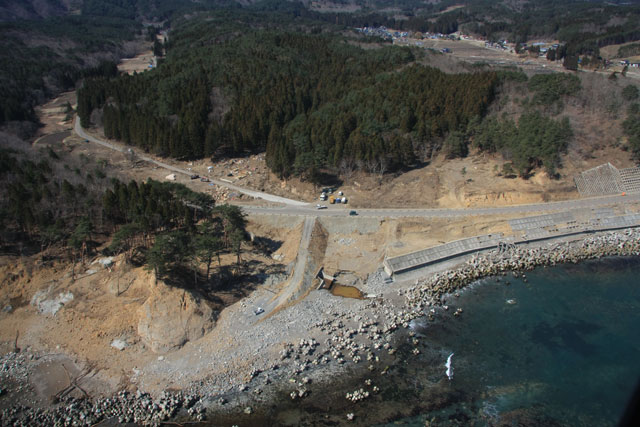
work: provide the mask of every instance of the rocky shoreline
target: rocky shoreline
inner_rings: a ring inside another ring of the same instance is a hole
[[[442,273],[437,273],[432,277],[426,280],[417,281],[416,286],[409,288],[403,293],[406,297],[408,306],[414,308],[410,312],[415,314],[425,307],[434,304],[447,294],[452,294],[477,280],[488,277],[502,275],[509,271],[516,273],[528,271],[541,266],[551,266],[564,263],[576,263],[587,260],[613,256],[640,256],[640,229],[627,229],[621,231],[609,232],[572,242],[550,243],[546,245],[533,247],[511,245],[503,247],[496,251],[472,256],[470,260],[460,268]]]
[[[92,425],[108,419],[113,422],[158,425],[169,420],[177,421],[204,422],[208,419],[248,421],[256,418],[275,402],[286,399],[292,402],[304,401],[309,394],[327,387],[335,387],[335,379],[346,373],[369,372],[371,378],[353,389],[343,390],[345,409],[381,391],[374,380],[379,375],[384,375],[389,367],[400,360],[396,355],[399,345],[412,346],[406,357],[419,353],[419,339],[410,330],[406,333],[395,333],[409,328],[413,319],[437,315],[438,310],[448,310],[447,301],[468,285],[482,278],[503,275],[510,271],[518,275],[533,268],[611,256],[640,256],[640,229],[628,229],[619,231],[603,233],[580,240],[521,246],[507,246],[472,256],[458,268],[438,273],[397,290],[386,283],[381,273],[372,274],[364,287],[382,294],[377,298],[345,304],[346,310],[330,309],[314,322],[308,336],[291,342],[283,334],[278,353],[267,352],[249,372],[234,372],[226,376],[224,381],[208,378],[180,391],[166,391],[155,397],[141,391],[134,392],[122,391],[111,397],[100,399],[65,397],[46,408],[28,407],[20,404],[0,411],[0,422],[5,425]],[[25,374],[25,366],[46,356],[27,352],[11,352],[0,358],[0,375],[18,382]],[[354,420],[353,411],[337,415],[342,422]],[[278,317],[269,320],[277,328]],[[464,315],[459,307],[455,312]]]

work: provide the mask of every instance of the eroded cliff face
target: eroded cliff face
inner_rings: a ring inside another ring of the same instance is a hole
[[[178,349],[186,343],[196,341],[214,328],[217,313],[199,296],[156,280],[153,272],[125,263],[122,256],[97,259],[83,266],[60,262],[40,266],[38,257],[19,259],[2,258],[0,266],[0,350],[3,354],[17,350],[54,355],[63,362],[54,362],[62,373],[63,383],[67,381],[61,363],[72,372],[93,372],[83,385],[92,396],[108,395],[126,384],[149,364],[157,360],[159,353],[163,354]],[[41,380],[46,386],[40,397],[44,402],[59,391],[57,376],[48,382]]]
[[[159,281],[151,286],[151,293],[143,305],[138,309],[139,319],[137,329],[138,334],[146,345],[153,351],[157,353],[164,353],[179,348],[187,342],[199,339],[215,326],[214,312],[204,300],[191,292],[182,289],[171,287]]]

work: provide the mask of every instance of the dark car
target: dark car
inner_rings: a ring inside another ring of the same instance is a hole
[[[190,179],[194,180],[199,178],[199,175],[195,174],[194,174],[190,176]]]
[[[357,216],[358,214],[355,210],[351,210],[349,213],[350,216]]]

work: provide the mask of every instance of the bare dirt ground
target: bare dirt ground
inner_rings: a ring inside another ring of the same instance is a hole
[[[19,347],[50,356],[37,372],[32,372],[34,392],[41,405],[45,405],[62,390],[69,387],[70,380],[86,373],[83,388],[92,396],[107,395],[118,389],[139,387],[158,392],[169,386],[183,387],[195,379],[215,375],[230,383],[232,370],[247,372],[266,344],[300,340],[314,319],[295,319],[296,310],[278,314],[288,322],[278,331],[254,328],[253,304],[258,300],[253,294],[221,291],[215,294],[214,309],[221,310],[217,328],[197,342],[191,343],[162,360],[147,347],[137,334],[140,308],[150,294],[153,280],[144,269],[125,265],[120,258],[110,270],[91,263],[76,270],[79,277],[71,278],[71,265],[63,260],[40,268],[36,258],[5,258],[0,259],[0,305],[12,308],[0,313],[0,349],[3,353],[13,350],[17,333]],[[571,177],[580,171],[610,161],[618,167],[629,166],[628,154],[617,147],[613,127],[592,126],[578,129],[578,138],[595,138],[602,142],[588,145],[575,144],[564,158],[560,180],[553,180],[539,170],[529,179],[507,179],[497,174],[505,160],[497,156],[474,152],[464,159],[447,160],[442,156],[435,157],[425,166],[397,176],[354,174],[340,186],[353,207],[477,207],[550,201],[578,197]],[[411,219],[333,218],[320,221],[328,233],[323,265],[331,274],[339,273],[343,284],[362,287],[367,276],[377,270],[385,256],[394,256],[468,236],[509,231],[504,216],[445,219]],[[44,126],[36,145],[65,151],[104,164],[109,174],[128,180],[165,179],[169,172],[122,153],[89,143],[71,133],[72,122],[67,121],[66,103],[75,104],[75,93],[69,92],[38,108]],[[183,162],[162,160],[203,176],[229,180],[235,184],[311,202],[317,199],[321,188],[297,179],[282,181],[267,170],[263,154],[244,158]],[[249,217],[249,232],[273,242],[271,257],[248,249],[243,256],[246,266],[261,265],[254,273],[268,276],[268,272],[286,269],[295,262],[302,232],[302,217],[254,215]],[[178,175],[177,180],[198,191],[209,192],[218,202],[245,201],[246,197],[201,181]],[[51,298],[62,292],[73,292],[73,299],[65,303],[55,315],[41,313],[32,301],[37,294],[46,291]],[[314,291],[302,305],[313,305],[318,312],[349,307],[350,302]],[[148,53],[125,63],[122,69],[129,72],[146,70],[148,63]],[[263,294],[277,294],[282,284],[276,281],[258,285]],[[124,339],[128,346],[122,351],[110,346],[114,339]],[[453,42],[454,55],[465,52],[458,42]],[[222,258],[222,265],[231,265],[235,260],[232,255]],[[496,61],[502,61],[501,55],[486,54]],[[467,49],[487,49],[471,46]]]
[[[637,44],[637,42],[630,42],[626,43],[605,46],[600,48],[600,53],[603,58],[612,60],[617,59],[627,59],[631,62],[636,62],[640,61],[640,56],[622,57],[618,56],[618,52],[619,48],[625,46],[633,44]]]
[[[0,314],[0,350],[3,354],[17,347],[34,353],[64,355],[64,359],[56,365],[61,369],[61,362],[68,369],[91,371],[91,375],[82,381],[84,388],[93,397],[106,396],[121,388],[129,388],[131,376],[148,364],[157,360],[158,355],[153,353],[138,334],[138,326],[142,316],[141,308],[154,288],[155,279],[152,273],[142,268],[125,263],[122,257],[116,257],[112,266],[105,268],[93,257],[84,265],[77,264],[75,268],[64,258],[42,267],[38,256],[21,258],[5,257],[0,258],[0,300],[4,309]],[[279,262],[249,249],[243,253],[244,273],[249,275],[264,276],[284,269],[281,263],[293,259],[292,244],[281,246]],[[229,289],[222,287],[208,295],[208,305],[217,313],[245,297],[256,287],[255,283],[248,282],[245,286]],[[69,384],[57,384],[58,379],[50,383],[41,381],[45,386],[36,393],[43,404],[48,403]],[[66,293],[72,293],[72,299],[61,304],[57,311],[53,312],[49,309],[51,301]],[[234,265],[235,255],[222,255],[221,262],[222,267]],[[126,343],[126,349],[122,351],[111,346],[115,339]],[[276,228],[265,234],[274,236],[280,230]],[[211,270],[217,274],[218,267],[216,263]],[[290,234],[295,241],[295,233]]]
[[[408,38],[395,40],[394,44],[402,45],[419,46],[428,49],[441,50],[446,48],[450,50],[450,53],[444,54],[459,60],[471,63],[505,66],[514,66],[529,70],[538,72],[551,70],[561,72],[567,71],[562,67],[562,61],[547,61],[545,57],[533,56],[526,54],[518,54],[509,51],[491,47],[485,47],[484,41],[478,40],[474,40],[426,39],[422,40]]]
[[[436,156],[428,165],[397,175],[387,174],[383,176],[361,173],[355,173],[338,186],[354,208],[404,207],[459,208],[532,203],[577,198],[578,194],[573,183],[573,177],[581,171],[602,164],[605,157],[617,167],[627,167],[633,165],[627,153],[616,147],[617,138],[602,133],[600,141],[593,140],[593,134],[588,135],[589,122],[586,127],[577,130],[577,134],[590,139],[590,146],[578,145],[563,157],[563,167],[560,171],[560,179],[551,179],[543,170],[536,170],[530,179],[514,178],[505,178],[500,172],[505,161],[498,155],[473,152],[466,158],[450,160],[441,155]],[[220,179],[237,185],[303,201],[322,203],[318,199],[322,187],[296,178],[282,181],[267,169],[263,154],[243,158],[182,162],[170,159],[159,159],[164,162],[191,171],[201,177]],[[112,166],[132,179],[144,181],[149,178],[163,180],[169,175],[169,171],[93,144],[84,144],[82,139],[72,135],[64,140],[66,144],[73,145],[78,152],[93,158],[107,158]],[[185,176],[177,175],[176,180],[197,191],[206,192],[219,202],[252,202],[246,196],[198,179],[192,180]],[[593,129],[596,134],[603,131],[600,124]]]
[[[158,393],[168,386],[162,379],[162,374],[169,374],[160,368],[159,355],[152,352],[138,334],[141,308],[154,288],[153,274],[141,268],[125,264],[122,257],[116,257],[112,266],[106,269],[92,259],[84,266],[76,265],[73,278],[71,265],[65,261],[58,261],[44,267],[40,266],[38,257],[10,258],[4,256],[0,270],[0,300],[7,309],[0,313],[0,350],[4,353],[12,350],[17,340],[17,346],[32,353],[56,355],[48,364],[42,374],[48,378],[32,385],[41,384],[35,392],[43,407],[70,384],[63,370],[69,370],[71,379],[83,372],[90,373],[81,383],[84,390],[93,397],[106,396],[121,388],[133,390],[143,385],[145,390]],[[495,218],[480,219],[471,225],[463,219],[427,221],[423,219],[383,221],[376,219],[361,221],[345,218],[327,225],[329,234],[324,260],[325,268],[333,274],[339,274],[343,283],[362,287],[368,275],[376,271],[384,257],[402,253],[466,235],[504,230],[504,223]],[[213,293],[214,308],[219,311],[226,307],[237,315],[252,316],[240,322],[224,310],[225,315],[218,320],[222,328],[197,347],[205,346],[208,356],[197,363],[207,376],[228,374],[230,367],[225,363],[206,362],[210,358],[220,359],[219,352],[242,346],[242,341],[235,335],[252,329],[243,323],[255,321],[252,311],[255,307],[244,298],[247,293],[232,290]],[[279,245],[270,258],[249,251],[242,255],[246,266],[261,265],[261,271],[268,271],[270,266],[283,271],[285,266],[295,261],[301,232],[301,224],[292,227],[296,220],[290,217],[272,218],[250,217],[249,230],[256,235],[272,239]],[[55,299],[60,293],[73,293],[73,299],[63,303],[55,313],[43,311],[37,301]],[[175,387],[185,387],[195,374],[185,374],[171,380]],[[280,288],[277,283],[261,285],[262,292],[277,294]],[[126,348],[120,351],[110,345],[117,339],[126,341]],[[234,261],[234,255],[225,255],[221,265],[231,265]],[[288,337],[292,342],[300,338],[301,330]],[[325,296],[334,304],[341,300]],[[181,354],[186,355],[191,347],[187,346]]]
[[[132,58],[127,58],[122,60],[122,61],[118,66],[118,70],[126,73],[131,75],[135,72],[139,73],[151,68],[155,65],[155,58],[151,50],[147,50]]]
[[[76,100],[75,91],[70,91],[62,94],[53,100],[43,105],[36,107],[36,111],[43,126],[39,129],[38,136],[36,143],[40,142],[40,137],[73,130],[73,124],[70,119],[74,116],[73,110],[70,115],[67,111],[67,104],[75,108]]]

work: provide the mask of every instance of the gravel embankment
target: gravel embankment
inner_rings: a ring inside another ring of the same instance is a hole
[[[253,296],[233,307],[219,320],[211,340],[232,336],[232,343],[223,351],[205,355],[207,339],[186,349],[193,358],[172,361],[172,354],[148,369],[136,384],[144,390],[145,378],[160,378],[164,375],[182,375],[178,380],[172,379],[183,391],[172,393],[164,392],[155,396],[143,393],[119,393],[111,398],[92,401],[88,400],[68,399],[46,410],[16,407],[0,412],[2,425],[91,425],[105,419],[113,419],[119,422],[158,423],[176,416],[180,419],[203,420],[207,414],[224,412],[249,414],[286,392],[292,400],[305,399],[311,386],[320,386],[355,366],[370,370],[374,376],[384,371],[380,368],[396,350],[394,332],[408,327],[413,319],[432,315],[436,306],[442,306],[445,295],[455,293],[476,280],[510,271],[522,272],[538,266],[580,261],[609,256],[640,255],[640,230],[629,229],[605,233],[575,242],[552,243],[536,246],[521,246],[467,257],[468,261],[458,267],[400,287],[394,286],[382,271],[372,274],[363,288],[365,293],[376,294],[375,298],[363,300],[341,299],[323,291],[313,291],[305,300],[258,323],[251,314]],[[7,354],[0,361],[3,377],[17,378],[25,373],[22,364],[10,361],[24,356]],[[378,391],[376,385],[369,384],[344,396],[353,402],[364,399]],[[419,340],[412,335],[412,341],[416,346]]]

